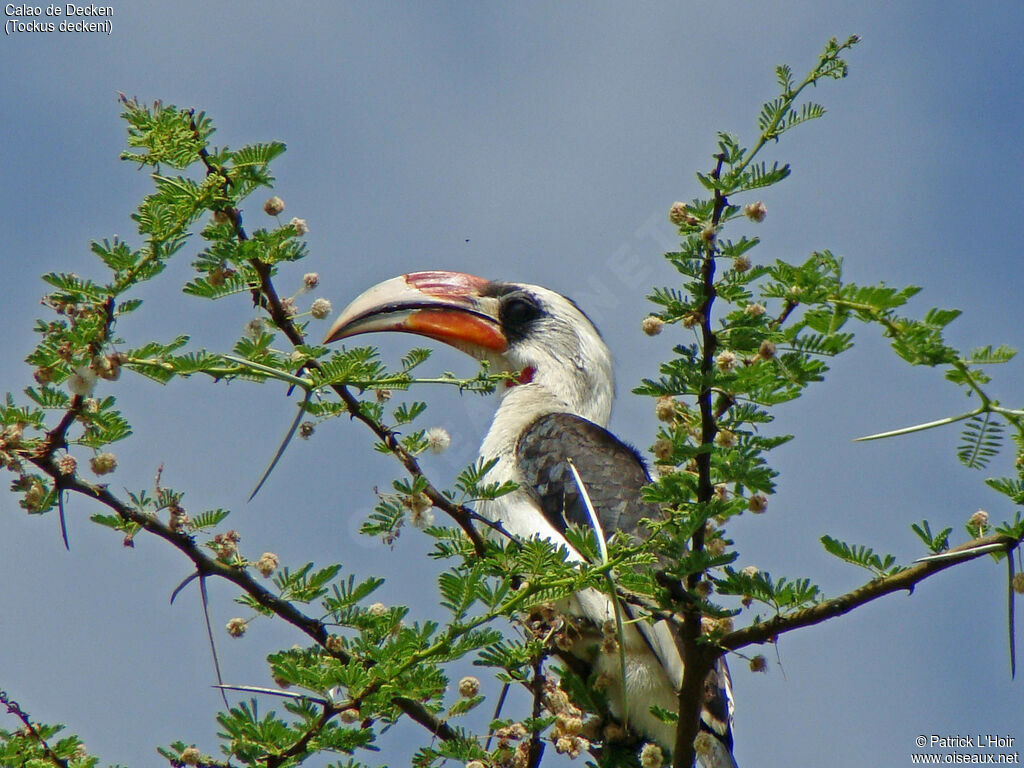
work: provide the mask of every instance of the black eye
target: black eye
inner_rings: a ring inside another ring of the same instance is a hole
[[[514,338],[520,336],[524,333],[531,322],[541,315],[541,310],[533,297],[525,294],[513,294],[503,299],[500,311],[501,324],[507,336]]]

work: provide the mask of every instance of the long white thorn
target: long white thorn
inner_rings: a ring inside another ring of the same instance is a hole
[[[616,587],[612,572],[610,570],[605,572],[605,577],[609,584],[610,590],[610,597],[614,611],[618,641],[623,712],[623,726],[628,729],[629,701],[626,686],[626,672],[624,626],[621,606],[616,593]],[[595,533],[602,565],[607,565],[609,559],[606,539],[601,524],[582,479],[579,474],[571,458],[566,459]]]

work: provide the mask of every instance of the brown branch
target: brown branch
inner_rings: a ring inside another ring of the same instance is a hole
[[[95,500],[111,509],[122,519],[132,523],[170,543],[190,559],[200,576],[215,575],[233,583],[264,607],[300,630],[342,663],[348,663],[352,657],[343,651],[327,649],[328,630],[324,623],[301,612],[290,602],[275,595],[253,579],[246,570],[222,562],[208,555],[199,548],[191,537],[174,530],[155,517],[136,510],[113,495],[106,486],[87,483],[76,475],[63,478],[63,488]],[[460,738],[453,728],[437,719],[422,703],[396,696],[390,700],[400,710],[442,740],[450,740]],[[59,471],[51,456],[33,456],[30,461],[53,478],[58,478]]]
[[[482,521],[481,517],[467,507],[453,502],[438,490],[426,477],[415,457],[402,446],[396,432],[379,423],[363,411],[360,401],[343,385],[334,384],[330,386],[343,401],[351,416],[364,423],[402,464],[411,477],[427,482],[424,493],[434,506],[446,513],[460,526],[472,543],[477,554],[482,556],[486,550],[485,542],[473,524],[473,520]],[[305,339],[286,310],[272,281],[271,265],[254,258],[249,262],[259,278],[259,285],[252,288],[254,304],[266,310],[275,326],[282,331],[294,346],[305,344]],[[206,173],[224,178],[223,190],[228,195],[228,180],[222,168],[213,163],[205,146],[199,146],[198,154],[206,169]],[[241,242],[248,239],[241,223],[241,214],[236,208],[231,207],[221,211],[228,216],[237,237]],[[190,126],[197,142],[202,142],[192,111]],[[321,370],[320,362],[310,359],[304,364],[308,369]]]
[[[67,447],[66,436],[71,426],[80,415],[84,407],[85,398],[75,393],[72,398],[68,408],[57,425],[47,432],[37,453],[41,456],[51,456],[56,450]],[[88,344],[88,350],[90,357],[95,357],[102,349],[109,339],[114,321],[115,299],[113,295],[106,297],[102,305],[105,317],[102,333]]]
[[[677,642],[684,666],[683,678],[678,696],[678,719],[673,756],[674,768],[691,768],[694,760],[693,741],[697,734],[704,682],[713,660],[698,642],[701,632],[701,614],[698,606],[690,602],[682,607],[683,619]],[[721,190],[716,188],[709,236],[704,237],[706,253],[701,269],[701,280],[704,293],[700,310],[701,320],[702,353],[701,362],[702,383],[697,399],[701,417],[701,448],[708,448],[713,445],[717,430],[717,420],[712,399],[712,382],[718,340],[712,328],[711,310],[716,296],[715,282],[716,230],[728,203]],[[697,503],[704,506],[713,499],[714,489],[711,474],[711,450],[702,450],[696,457],[698,479],[697,486]],[[697,551],[704,549],[705,526],[700,525],[691,538],[692,550]],[[725,155],[717,155],[717,165],[710,175],[715,180],[720,178]],[[687,576],[687,587],[692,590],[702,578],[702,573],[696,572]]]
[[[544,753],[544,746],[538,724],[543,713],[543,702],[546,680],[543,672],[544,654],[542,653],[533,661],[533,678],[530,686],[533,698],[532,711],[532,731],[528,749],[527,762],[527,768],[538,768]]]
[[[56,754],[34,726],[28,714],[24,712],[18,703],[10,699],[6,691],[0,690],[0,703],[6,708],[7,712],[18,718],[23,724],[28,734],[40,744],[48,760],[59,768],[69,768],[69,762]]]
[[[477,554],[482,556],[486,550],[485,541],[472,522],[480,517],[467,507],[454,503],[440,492],[426,477],[415,457],[402,446],[397,433],[381,424],[363,411],[361,403],[345,385],[333,384],[332,388],[342,400],[351,416],[365,424],[401,463],[411,477],[427,482],[424,493],[436,507],[448,514],[463,530],[472,543]],[[275,325],[297,346],[305,343],[304,338],[283,306],[275,287],[272,282],[270,265],[254,259],[250,262],[260,278],[260,290],[266,301],[266,309]],[[309,369],[322,370],[319,361],[310,359],[305,363]]]
[[[918,583],[944,570],[990,553],[986,552],[970,552],[974,549],[993,544],[1002,545],[1009,556],[1023,541],[1003,534],[993,534],[952,548],[947,553],[964,552],[963,557],[957,559],[925,561],[891,575],[875,579],[852,591],[800,611],[770,619],[726,634],[718,642],[718,646],[725,651],[733,651],[752,644],[771,642],[779,635],[837,617],[876,599],[894,592],[905,590],[911,592]]]
[[[316,723],[309,729],[295,742],[286,749],[278,753],[267,756],[266,764],[268,768],[277,768],[293,758],[302,757],[308,750],[308,745],[312,738],[321,732],[340,710],[332,706],[327,705]]]
[[[788,319],[790,315],[799,304],[798,300],[788,299],[785,303],[782,311],[778,317],[771,322],[771,327],[776,330]]]

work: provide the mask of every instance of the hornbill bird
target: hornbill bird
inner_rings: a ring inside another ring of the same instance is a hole
[[[487,476],[488,481],[515,481],[518,490],[478,505],[478,512],[518,538],[542,537],[566,548],[572,561],[584,559],[563,536],[569,524],[592,526],[567,460],[574,464],[606,537],[618,532],[640,538],[640,519],[657,517],[658,510],[641,499],[640,488],[651,480],[640,454],[606,430],[614,394],[613,362],[608,348],[592,322],[572,300],[539,286],[489,280],[462,273],[428,270],[391,278],[365,291],[340,314],[326,335],[326,343],[369,332],[404,331],[442,341],[515,376],[515,382],[501,390],[499,407],[480,449],[481,458],[498,460]],[[602,627],[615,616],[611,598],[591,588],[575,594],[562,609],[583,630],[570,652],[610,682],[607,691],[612,713],[670,751],[675,746],[675,728],[651,714],[651,705],[676,712],[683,664],[669,623],[625,622],[623,640],[625,670],[621,670],[619,654],[598,652]],[[703,740],[711,748],[698,755],[703,768],[736,768],[732,756],[732,696],[728,670],[721,660],[706,680],[700,727],[714,738]]]

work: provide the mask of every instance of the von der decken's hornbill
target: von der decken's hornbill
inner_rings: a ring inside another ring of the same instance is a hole
[[[613,365],[609,350],[591,321],[572,301],[543,287],[487,280],[462,273],[435,271],[406,274],[375,285],[353,301],[334,322],[324,342],[375,331],[405,331],[445,342],[477,358],[490,360],[497,369],[520,372],[517,385],[502,388],[500,406],[481,446],[481,457],[498,461],[487,477],[489,482],[511,480],[520,485],[517,491],[479,505],[478,512],[520,538],[542,537],[567,547],[573,559],[582,559],[562,536],[568,524],[591,525],[567,463],[572,458],[608,538],[616,531],[639,537],[638,520],[658,514],[640,498],[640,489],[650,478],[638,453],[606,431],[614,393]],[[564,611],[591,626],[572,650],[612,681],[607,691],[614,715],[628,711],[629,724],[668,749],[674,748],[674,730],[649,712],[653,704],[674,712],[682,676],[682,661],[667,623],[632,622],[625,624],[625,674],[620,670],[619,655],[595,652],[601,626],[615,615],[609,598],[593,589],[577,593]],[[707,681],[700,727],[714,737],[712,754],[700,756],[706,768],[732,768],[732,695],[727,668],[720,662]]]

